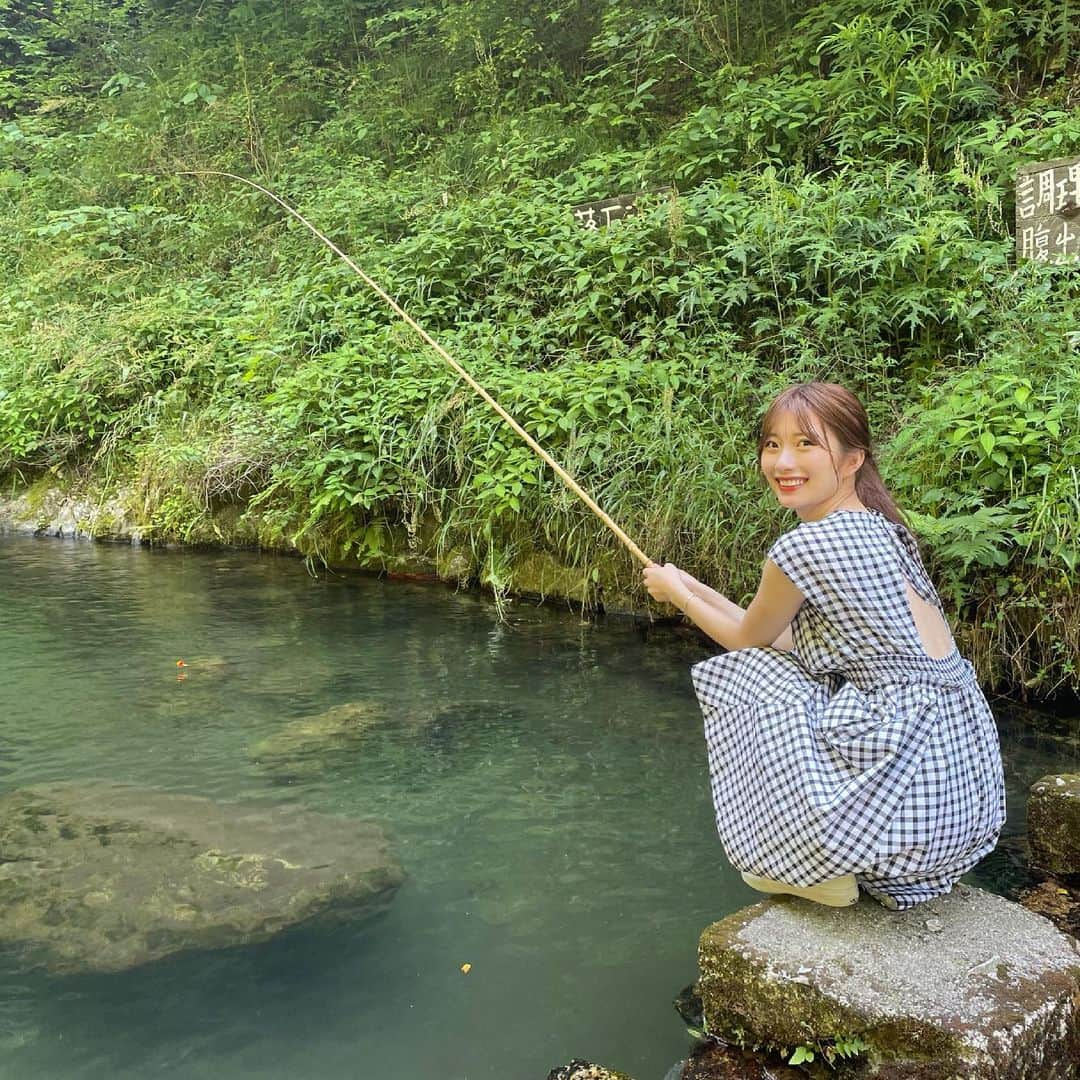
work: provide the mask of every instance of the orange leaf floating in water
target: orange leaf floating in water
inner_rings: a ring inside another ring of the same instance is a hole
[[[471,970],[472,965],[466,962],[462,964],[460,969],[464,974],[468,974]]]

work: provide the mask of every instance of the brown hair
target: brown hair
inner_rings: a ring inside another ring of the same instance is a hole
[[[795,385],[782,392],[769,406],[762,420],[758,449],[759,463],[767,434],[773,429],[779,414],[789,412],[794,416],[801,430],[815,442],[830,449],[825,428],[834,433],[842,452],[860,450],[864,452],[864,461],[855,476],[855,491],[864,505],[881,513],[892,522],[907,526],[904,517],[882,480],[873,453],[866,410],[856,396],[838,383],[808,382]]]

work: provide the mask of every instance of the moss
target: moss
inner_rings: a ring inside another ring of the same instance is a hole
[[[842,1037],[857,1035],[868,1045],[867,1058],[878,1063],[899,1060],[933,1062],[936,1068],[951,1067],[964,1068],[962,1043],[939,1028],[912,1018],[882,1019],[859,1012],[805,984],[771,978],[766,966],[731,943],[748,919],[747,912],[740,912],[705,929],[699,945],[700,985],[707,1031],[737,1045],[780,1053],[801,1045],[827,1045]]]
[[[544,598],[553,596],[583,603],[587,598],[589,591],[588,570],[566,567],[545,552],[531,552],[514,563],[511,572],[511,585],[514,591],[523,595]]]
[[[89,521],[80,520],[77,524],[79,528],[95,538],[101,538],[108,539],[116,536],[120,529],[121,520],[117,514],[106,509],[102,509]]]
[[[564,1066],[554,1069],[548,1074],[548,1080],[634,1080],[628,1074],[610,1070],[604,1067],[583,1060],[577,1059]]]
[[[436,561],[436,569],[439,577],[445,581],[458,582],[467,582],[476,576],[476,569],[473,559],[465,549],[456,548],[439,554]]]
[[[65,489],[61,486],[57,478],[51,474],[47,474],[38,478],[23,492],[21,497],[27,513],[27,520],[33,519],[39,520],[46,507],[54,502],[57,495],[62,493]]]
[[[1027,811],[1027,822],[1033,867],[1047,874],[1074,881],[1080,878],[1080,774],[1045,777],[1032,786]]]
[[[620,572],[625,573],[625,565],[621,565],[609,555],[601,554],[592,565],[584,567],[564,564],[546,551],[527,551],[512,562],[509,573],[509,583],[512,593],[544,599],[563,599],[586,608],[625,611],[632,611],[641,604],[619,586]]]

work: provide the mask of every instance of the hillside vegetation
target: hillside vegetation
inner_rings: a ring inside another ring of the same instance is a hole
[[[578,572],[590,600],[638,588],[636,565],[559,483],[339,261],[264,196],[235,183],[185,172],[226,168],[274,188],[354,256],[524,423],[653,557],[674,560],[739,597],[753,588],[768,539],[784,526],[754,474],[754,426],[769,395],[795,379],[841,380],[865,398],[882,441],[885,473],[918,529],[968,649],[986,680],[1043,694],[1080,682],[1080,598],[1073,583],[1080,547],[1080,279],[1074,267],[1015,262],[1012,228],[1015,168],[1080,151],[1080,24],[1061,0],[833,0],[825,3],[713,0],[413,0],[0,0],[0,470],[11,487],[49,481],[126,495],[158,539],[214,540],[222,506],[246,511],[228,538],[294,545],[312,556],[376,566],[393,550],[465,551],[479,578],[512,589],[522,560],[539,552]],[[641,190],[641,214],[590,232],[571,218],[572,205]]]

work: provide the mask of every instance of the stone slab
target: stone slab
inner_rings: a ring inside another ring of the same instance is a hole
[[[292,926],[354,918],[383,904],[404,878],[380,828],[373,824],[275,804],[218,802],[199,797],[102,782],[25,788],[0,796],[0,943],[19,964],[63,973],[123,970],[185,950],[221,948],[264,941]]]
[[[1080,879],[1080,774],[1061,774],[1042,777],[1030,789],[1027,812],[1027,828],[1033,867],[1041,872],[1066,879]]]
[[[1080,958],[1077,943],[1044,919],[1011,902],[980,890],[961,885],[952,894],[903,912],[889,912],[868,898],[847,909],[831,909],[790,897],[771,899],[736,913],[706,929],[700,941],[701,991],[707,1030],[734,1041],[775,1047],[828,1046],[837,1038],[858,1037],[868,1044],[866,1075],[924,1080],[1063,1080],[1076,1076]]]

